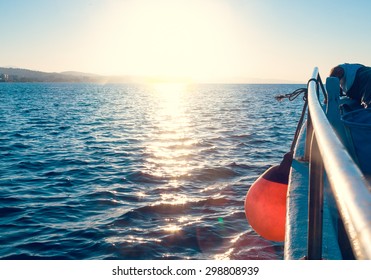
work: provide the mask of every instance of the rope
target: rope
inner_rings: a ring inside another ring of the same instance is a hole
[[[303,100],[305,101],[303,107],[301,115],[297,125],[293,140],[290,149],[290,153],[289,151],[288,156],[292,158],[294,151],[300,132],[304,119],[307,106],[308,103],[307,98],[308,89],[306,88],[299,88],[291,93],[282,95],[279,95],[275,96],[275,99],[280,102],[284,99],[286,98],[291,101],[295,100],[296,98],[302,94],[303,94]]]
[[[297,125],[293,141],[291,145],[290,152],[293,153],[299,136],[300,130],[302,126],[304,120],[305,114],[307,107],[307,105],[308,103],[306,99],[305,102],[303,106],[302,113]]]
[[[275,96],[275,99],[280,102],[286,98],[292,101],[298,97],[299,95],[303,94],[304,103],[301,115],[297,125],[293,140],[289,152],[284,155],[284,157],[279,166],[279,171],[283,174],[287,174],[287,178],[291,167],[294,151],[297,141],[299,137],[300,131],[304,121],[305,115],[308,105],[308,88],[299,88],[293,92],[288,94],[279,95]],[[312,78],[308,81],[307,86],[312,81],[316,81],[317,86],[319,82],[323,88],[322,82]],[[325,89],[323,91],[325,98],[325,103],[327,99],[327,95],[325,93]]]
[[[275,99],[280,102],[284,99],[287,98],[290,100],[288,101],[293,101],[295,99],[300,95],[304,93],[303,100],[306,101],[307,95],[307,88],[299,88],[293,92],[288,94],[279,95],[275,96]]]

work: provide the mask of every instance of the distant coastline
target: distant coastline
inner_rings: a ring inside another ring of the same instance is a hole
[[[59,73],[55,72],[52,73],[18,68],[10,68],[0,67],[0,82],[61,82],[82,83],[86,82],[103,83],[107,82],[116,83],[128,83],[137,82],[135,77],[125,76],[105,76],[94,74],[80,72],[68,71]]]
[[[52,83],[56,82],[77,83],[164,83],[168,82],[175,83],[205,83],[236,84],[302,84],[302,82],[285,80],[273,79],[243,78],[230,79],[221,81],[217,80],[207,81],[194,81],[188,78],[160,77],[132,76],[128,75],[124,76],[107,76],[95,74],[72,71],[59,72],[45,72],[20,68],[4,67],[0,67],[0,83],[25,82],[31,83],[40,82]]]

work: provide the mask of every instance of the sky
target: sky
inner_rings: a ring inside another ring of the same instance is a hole
[[[188,78],[195,81],[210,82],[281,81],[306,82],[316,65],[322,74],[326,77],[332,67],[345,62],[356,62],[371,66],[371,22],[369,18],[371,10],[371,1],[363,0],[179,0],[0,0],[0,67],[15,67],[50,72],[77,71],[107,75],[132,75],[177,78]]]

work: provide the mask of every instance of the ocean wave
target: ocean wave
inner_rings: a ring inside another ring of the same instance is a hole
[[[145,183],[158,184],[162,184],[169,180],[169,178],[165,178],[167,177],[153,175],[142,171],[136,171],[129,174],[125,177],[125,180],[132,183]]]
[[[277,90],[290,92],[297,86],[231,85],[201,85],[189,87],[180,99],[168,104],[165,96],[158,97],[152,88],[138,85],[51,84],[4,84],[0,85],[1,97],[0,110],[3,114],[0,127],[1,141],[0,216],[1,241],[0,259],[213,259],[217,258],[236,259],[282,259],[282,245],[264,241],[252,231],[246,220],[243,205],[247,189],[266,168],[278,163],[289,146],[300,110],[300,106],[283,107],[272,104],[273,94]]]
[[[204,182],[215,181],[235,177],[239,175],[239,173],[230,168],[226,167],[218,166],[220,167],[214,167],[210,168],[208,167],[196,170],[193,174],[192,176],[194,180],[196,180]]]

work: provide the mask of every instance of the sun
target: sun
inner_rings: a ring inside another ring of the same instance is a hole
[[[217,77],[225,75],[231,72],[237,72],[242,67],[235,56],[239,44],[236,43],[238,29],[228,6],[226,2],[209,0],[197,1],[168,0],[150,1],[139,0],[135,1],[121,1],[111,8],[103,26],[99,27],[99,33],[105,34],[99,43],[105,51],[105,55],[99,54],[97,58],[97,63],[101,63],[102,68],[110,68],[112,72],[123,74],[148,76],[156,79],[177,80],[197,80],[207,77]]]

